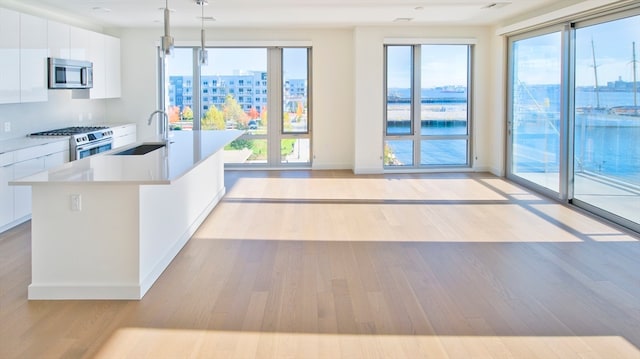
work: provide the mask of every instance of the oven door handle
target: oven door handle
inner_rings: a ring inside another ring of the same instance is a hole
[[[106,139],[93,142],[89,143],[76,147],[76,151],[81,151],[101,146],[101,145],[108,144],[113,142],[113,138],[108,138],[110,139]]]

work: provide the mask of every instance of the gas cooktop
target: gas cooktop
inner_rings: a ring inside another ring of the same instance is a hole
[[[30,136],[70,136],[78,134],[84,134],[96,131],[105,130],[110,128],[106,126],[74,126],[70,127],[39,132],[30,134]]]

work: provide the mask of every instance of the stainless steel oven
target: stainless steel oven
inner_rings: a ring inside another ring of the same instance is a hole
[[[103,152],[111,150],[112,148],[113,138],[108,138],[110,139],[99,140],[75,147],[75,155],[70,160],[80,159]]]
[[[113,132],[109,127],[103,126],[78,126],[40,132],[31,134],[30,136],[38,137],[61,136],[69,136],[70,146],[70,160],[76,160],[80,159],[103,152],[111,150],[113,142]]]

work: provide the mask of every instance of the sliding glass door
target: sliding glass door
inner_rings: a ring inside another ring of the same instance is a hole
[[[562,34],[559,30],[548,33],[524,38],[511,40],[510,72],[510,119],[508,125],[509,154],[508,169],[509,175],[529,182],[558,194],[560,190],[561,140],[560,142],[561,114],[562,53]]]
[[[573,201],[577,204],[598,209],[640,224],[640,117],[638,63],[638,47],[640,43],[640,15],[603,22],[577,24],[575,32],[575,49],[576,57],[574,149],[573,163],[574,171]]]
[[[638,63],[638,43],[640,39],[640,8],[619,11],[550,29],[509,37],[509,106],[507,126],[508,140],[507,177],[573,204],[632,229],[640,232],[640,117]]]

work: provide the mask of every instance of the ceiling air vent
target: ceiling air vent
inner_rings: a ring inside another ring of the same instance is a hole
[[[395,22],[409,22],[413,20],[413,18],[396,18],[392,21]]]
[[[511,2],[493,2],[495,3],[491,3],[482,7],[482,9],[496,9],[504,7],[511,4]]]

